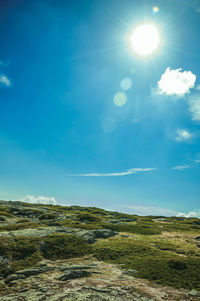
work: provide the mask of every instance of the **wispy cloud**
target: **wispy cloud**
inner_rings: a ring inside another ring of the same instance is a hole
[[[194,74],[190,71],[182,71],[182,69],[181,68],[174,70],[169,67],[168,67],[162,75],[160,80],[158,83],[158,94],[173,95],[181,97],[190,92],[190,89],[194,87],[196,80],[196,75]]]
[[[128,208],[132,210],[133,210],[133,214],[142,215],[147,215],[164,216],[176,216],[177,214],[177,212],[170,209],[157,207],[145,206],[128,206],[124,205],[124,207]]]
[[[123,172],[109,173],[92,173],[76,174],[72,174],[68,176],[73,176],[90,177],[106,177],[121,176],[125,176],[134,174],[142,172],[146,172],[155,170],[158,168],[133,168]]]
[[[194,134],[193,134],[187,130],[185,129],[177,129],[176,133],[177,135],[175,139],[177,141],[178,141],[182,142],[191,140],[194,136]]]
[[[200,163],[200,160],[196,159],[198,160],[195,160],[196,163]]]
[[[195,217],[200,218],[200,209],[196,211],[191,211],[187,213],[179,212],[178,212],[176,216],[179,217],[183,217],[190,218]]]
[[[0,84],[1,84],[8,87],[11,85],[11,81],[10,80],[6,75],[2,74],[0,76]]]
[[[192,117],[192,119],[196,121],[200,121],[200,94],[196,94],[192,96],[191,96],[189,100],[189,112],[191,113]]]
[[[16,200],[18,201],[30,203],[35,204],[50,204],[55,205],[56,203],[56,199],[53,197],[38,196],[36,197],[32,195],[26,195],[24,198]]]
[[[183,165],[178,165],[172,168],[174,170],[180,170],[180,171],[190,168],[190,166],[185,164]]]

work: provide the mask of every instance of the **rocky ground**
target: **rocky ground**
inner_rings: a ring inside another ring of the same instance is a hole
[[[71,260],[45,261],[39,262],[35,268],[28,268],[20,271],[7,277],[5,284],[1,279],[1,294],[0,301],[32,301],[47,300],[51,301],[72,300],[87,300],[132,301],[175,300],[183,301],[186,300],[199,300],[199,298],[191,295],[198,292],[190,291],[184,289],[178,290],[167,287],[162,287],[157,285],[153,285],[148,281],[135,278],[131,275],[129,275],[129,271],[122,271],[118,266],[97,261],[90,257],[84,257]]]
[[[156,253],[155,245],[162,242],[160,249],[172,257],[178,254],[181,259],[192,255],[195,259],[199,257],[199,236],[194,237],[194,232],[180,232],[166,231],[163,225],[173,221],[162,217],[155,218],[147,222],[155,233],[146,235],[134,233],[138,228],[125,231],[115,231],[111,229],[100,228],[106,222],[110,225],[125,225],[131,226],[144,223],[144,218],[108,213],[95,208],[89,214],[79,215],[89,209],[78,207],[62,208],[43,206],[31,206],[27,204],[8,202],[0,202],[0,266],[1,270],[0,283],[0,301],[38,301],[42,300],[57,301],[83,300],[134,301],[154,301],[167,300],[171,301],[200,300],[198,275],[191,288],[185,288],[185,282],[178,288],[160,283],[148,280],[137,276],[138,271],[122,263],[116,263],[115,258],[121,250],[116,249],[125,242],[123,257],[127,251],[127,244],[137,244],[141,240],[145,242],[143,249],[145,258],[149,245]],[[52,239],[51,235],[59,235],[79,237],[89,246],[95,247],[88,252],[92,254],[77,256],[77,245],[70,249],[71,254],[65,254],[67,258],[60,259],[62,252],[70,252],[58,245],[58,253],[56,250],[56,246],[52,245],[56,253],[42,253],[47,236]],[[187,262],[178,262],[178,266],[172,266],[171,271],[176,275],[187,271]],[[34,240],[38,242],[38,249],[32,252],[25,243],[30,241],[35,249]],[[106,252],[105,242],[112,252],[108,258],[102,253]],[[197,228],[196,234],[200,233],[198,220],[191,220]],[[169,242],[177,243],[177,251]],[[32,255],[36,260],[27,264]],[[98,257],[105,258],[105,261],[97,260]],[[137,252],[133,249],[133,253],[138,256]],[[159,228],[154,229],[154,224]],[[186,224],[181,224],[182,229]],[[110,246],[115,246],[114,251]],[[97,211],[101,217],[99,219]],[[134,255],[132,260],[134,265]],[[183,245],[182,249],[178,246]]]

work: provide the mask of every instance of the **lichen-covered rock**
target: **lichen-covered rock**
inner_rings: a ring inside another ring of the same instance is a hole
[[[88,271],[84,270],[75,270],[71,269],[73,270],[69,271],[66,272],[60,276],[56,278],[57,280],[64,281],[68,280],[73,279],[81,278],[90,276],[92,274]]]
[[[39,274],[48,272],[54,270],[54,268],[53,267],[45,266],[47,267],[35,268],[29,268],[22,270],[16,271],[15,274],[19,275],[23,275],[27,277]]]

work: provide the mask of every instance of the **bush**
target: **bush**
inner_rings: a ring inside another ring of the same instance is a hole
[[[80,257],[90,253],[92,251],[92,247],[83,239],[75,235],[70,235],[60,234],[56,233],[58,234],[53,234],[48,236],[44,239],[44,243],[41,246],[41,250],[44,257],[48,259],[54,259],[52,260],[61,259],[65,259],[69,258]]]
[[[13,215],[5,211],[0,211],[0,215],[8,217],[15,217]]]
[[[139,222],[136,224],[125,224],[127,223],[119,224],[110,224],[106,223],[104,226],[105,228],[120,232],[125,232],[137,234],[148,235],[156,235],[162,233],[161,228],[159,228],[155,223],[151,223]]]
[[[49,220],[57,218],[56,217],[56,215],[55,214],[47,213],[45,214],[43,214],[39,216],[39,220]]]
[[[15,224],[14,224],[3,226],[0,227],[0,231],[11,231],[25,229],[32,228],[36,228],[40,226],[39,224],[30,222],[25,223]]]
[[[97,222],[102,220],[97,216],[92,214],[86,213],[81,213],[76,216],[77,220],[81,221],[82,222]]]

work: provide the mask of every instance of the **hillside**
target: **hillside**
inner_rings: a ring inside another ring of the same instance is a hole
[[[133,300],[137,301],[170,300],[199,300],[200,280],[200,220],[196,218],[187,218],[152,216],[143,217],[108,211],[93,207],[38,205],[19,202],[0,201],[0,301],[19,300],[31,301],[42,300]]]

